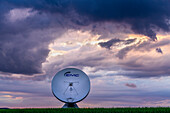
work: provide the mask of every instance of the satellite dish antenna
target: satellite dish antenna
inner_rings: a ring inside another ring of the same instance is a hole
[[[58,72],[54,77],[52,81],[51,88],[52,86],[52,92],[55,97],[59,100],[65,103],[66,104],[62,107],[65,108],[78,108],[77,104],[76,103],[81,101],[86,98],[90,91],[90,81],[87,75],[82,71],[78,69],[74,68],[67,68]]]

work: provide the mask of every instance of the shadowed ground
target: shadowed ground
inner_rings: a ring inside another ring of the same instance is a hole
[[[73,108],[69,108],[65,109],[61,108],[49,108],[45,109],[47,108],[39,109],[0,109],[0,112],[3,113],[170,113],[170,109],[169,107],[167,108],[160,107],[156,108],[79,108],[81,109]]]

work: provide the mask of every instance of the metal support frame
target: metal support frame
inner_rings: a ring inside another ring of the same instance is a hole
[[[61,108],[79,108],[76,103],[65,103],[63,107]]]

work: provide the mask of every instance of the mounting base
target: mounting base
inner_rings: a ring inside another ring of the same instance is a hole
[[[65,103],[63,107],[61,108],[79,108],[76,103]]]

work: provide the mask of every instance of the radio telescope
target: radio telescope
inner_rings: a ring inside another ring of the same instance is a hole
[[[78,108],[78,107],[76,103],[81,101],[86,98],[90,91],[90,81],[87,75],[82,71],[78,69],[74,68],[67,68],[58,72],[54,77],[52,81],[51,88],[52,86],[52,92],[55,97],[59,100],[65,103],[66,104],[62,107],[64,108],[68,108],[72,107],[74,108]]]

